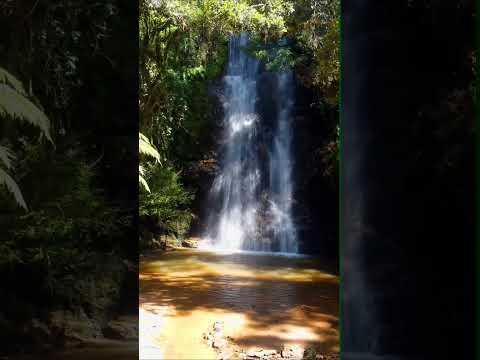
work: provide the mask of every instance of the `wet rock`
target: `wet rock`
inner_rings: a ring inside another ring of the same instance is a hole
[[[228,338],[224,336],[224,323],[220,321],[216,321],[212,326],[209,332],[203,334],[203,338],[206,342],[208,346],[212,347],[218,351],[220,351],[222,356],[226,355],[228,350],[228,355],[231,349],[227,347],[229,347]]]
[[[302,359],[304,354],[304,348],[298,345],[285,345],[282,350],[281,353],[282,358],[291,359]]]
[[[228,360],[233,359],[234,355],[234,352],[227,350],[226,351],[222,351],[219,355],[218,359],[221,360]]]
[[[213,331],[217,333],[222,333],[224,329],[224,323],[220,321],[218,321],[214,323],[213,327]]]
[[[117,321],[112,321],[107,324],[102,330],[104,336],[109,339],[118,340],[138,340],[138,327],[134,324],[119,320],[115,320]]]
[[[216,349],[222,349],[227,345],[227,341],[225,339],[221,338],[213,340],[213,344],[212,347]]]
[[[339,354],[337,353],[325,354],[321,354],[318,349],[314,347],[310,347],[306,349],[305,349],[302,360],[339,360]]]
[[[317,351],[314,347],[310,347],[306,349],[305,350],[303,356],[303,360],[316,360],[318,356],[316,355],[320,356],[322,355],[316,353],[318,352]],[[322,359],[320,358],[318,358],[318,359]]]
[[[51,313],[49,318],[50,328],[52,332],[55,336],[64,338],[66,341],[83,342],[87,339],[92,338],[97,338],[102,336],[100,326],[92,319],[87,316],[83,310],[80,310],[76,313],[68,311],[55,311]]]
[[[181,244],[183,247],[190,248],[197,248],[198,246],[198,239],[194,238],[190,238],[182,241]]]
[[[254,357],[258,355],[256,354],[262,351],[260,350],[261,351],[256,350],[250,350],[246,352],[246,355],[249,357]]]
[[[272,349],[268,350],[263,350],[264,357],[265,356],[272,356],[277,354],[277,351]]]
[[[251,350],[247,351],[247,359],[263,359],[267,357],[268,356],[264,350],[262,349],[260,350]]]

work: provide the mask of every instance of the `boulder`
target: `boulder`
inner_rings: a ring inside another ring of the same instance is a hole
[[[104,336],[109,339],[118,340],[138,340],[138,328],[133,324],[119,320],[115,321],[110,321],[102,330]]]
[[[88,317],[83,310],[80,310],[75,313],[68,311],[59,310],[50,313],[49,320],[50,328],[54,336],[61,337],[68,341],[83,342],[88,339],[101,337],[102,335],[100,327],[98,323]]]
[[[189,248],[197,248],[198,246],[198,240],[195,238],[190,238],[182,241],[181,245],[184,247]]]

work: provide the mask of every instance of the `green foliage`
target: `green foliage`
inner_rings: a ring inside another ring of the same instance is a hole
[[[18,173],[22,176],[21,183],[25,187],[31,201],[31,212],[16,218],[16,225],[11,232],[11,237],[21,242],[27,242],[49,244],[65,243],[78,244],[84,247],[111,247],[128,224],[129,219],[121,215],[120,210],[107,205],[100,190],[94,186],[94,168],[83,160],[82,152],[75,148],[65,149],[64,155],[53,156],[51,152],[43,149],[41,145],[24,142],[20,152],[21,158],[18,165]],[[42,192],[37,191],[30,185],[36,183],[42,183]],[[49,168],[43,167],[48,162]]]
[[[153,146],[150,142],[150,141],[146,136],[141,133],[139,133],[139,153],[145,155],[149,156],[160,162],[160,156],[158,152]]]
[[[40,318],[52,310],[70,308],[76,312],[83,309],[90,316],[91,312],[117,300],[126,269],[120,256],[136,256],[130,249],[134,237],[132,196],[124,191],[125,182],[136,181],[127,167],[138,154],[127,137],[111,136],[108,131],[132,116],[122,113],[129,90],[121,88],[116,84],[128,84],[135,75],[135,62],[129,55],[128,42],[135,27],[131,25],[136,13],[128,1],[108,0],[8,1],[0,3],[0,134],[0,182],[7,184],[16,196],[17,200],[0,185],[0,239],[0,270],[4,276],[0,289],[4,303],[12,303],[17,306],[3,308],[6,314],[17,308],[32,308],[32,316]],[[29,212],[22,212],[17,203],[29,206]]]
[[[298,60],[290,47],[279,45],[281,44],[272,47],[266,48],[258,43],[254,43],[247,51],[253,56],[254,56],[265,63],[266,69],[268,71],[278,72],[293,68]]]
[[[149,174],[148,180],[151,189],[151,193],[142,192],[140,195],[140,204],[139,213],[140,217],[149,217],[154,218],[167,234],[173,234],[179,237],[183,236],[189,228],[192,217],[189,207],[193,198],[193,194],[185,190],[180,181],[179,174],[175,172],[172,168],[151,167]]]
[[[152,145],[147,137],[141,133],[139,133],[139,151],[140,155],[144,155],[153,158],[160,163],[160,155],[153,145]],[[145,175],[144,166],[142,166],[140,161],[139,166],[139,184],[148,192],[150,192],[150,189],[146,180],[145,179]]]
[[[206,91],[208,82],[221,74],[227,57],[227,43],[231,34],[247,30],[263,41],[280,38],[286,31],[286,18],[293,12],[293,6],[290,2],[282,0],[270,0],[265,2],[229,0],[204,0],[196,2],[181,0],[156,1],[144,0],[140,2],[140,96],[141,131],[150,138],[157,147],[162,158],[173,158],[184,148],[196,143],[208,133],[208,117],[210,102]],[[196,151],[183,151],[183,153],[193,153]]]
[[[319,154],[322,160],[324,171],[324,175],[332,179],[338,179],[338,171],[339,167],[340,155],[339,151],[340,143],[340,129],[338,124],[335,129],[335,133],[332,140],[329,140],[323,147],[318,150]]]
[[[81,306],[86,307],[91,311],[101,310],[119,296],[119,290],[122,277],[126,269],[125,265],[117,257],[101,255],[96,252],[72,247],[60,246],[35,246],[19,248],[15,241],[0,242],[0,250],[2,254],[0,258],[0,267],[7,278],[11,274],[25,274],[28,278],[16,279],[22,281],[36,281],[30,284],[31,291],[42,298],[43,303],[51,301],[57,305],[66,306],[73,308]]]
[[[33,125],[41,130],[41,134],[45,136],[49,141],[53,143],[50,133],[50,121],[41,109],[31,101],[22,84],[17,78],[4,69],[0,67],[0,119],[4,119],[23,120]],[[4,185],[13,195],[18,205],[27,210],[27,205],[24,199],[21,191],[18,185],[12,177],[0,166],[0,185]],[[0,160],[6,170],[11,170],[13,166],[12,162],[15,158],[14,154],[8,147],[0,146]]]
[[[50,135],[50,121],[41,109],[30,100],[20,81],[4,69],[0,68],[0,118],[9,118],[27,121],[41,130],[42,134],[46,136],[48,140],[52,142],[52,139]]]
[[[215,124],[215,108],[207,89],[223,72],[228,55],[228,41],[230,36],[243,32],[249,32],[253,45],[247,50],[264,61],[268,71],[280,71],[294,67],[300,78],[308,86],[313,86],[325,102],[336,104],[338,89],[339,57],[338,0],[303,1],[297,2],[286,0],[201,0],[193,2],[186,0],[141,0],[139,4],[140,19],[139,24],[140,130],[148,139],[148,143],[158,151],[160,163],[153,164],[143,157],[139,172],[139,182],[142,188],[140,199],[140,217],[154,218],[167,233],[182,234],[188,226],[191,216],[189,208],[191,194],[182,187],[178,173],[191,161],[199,160],[206,153]]]
[[[115,253],[119,252],[120,240],[131,225],[131,219],[122,209],[113,207],[108,204],[96,182],[96,172],[94,166],[84,161],[85,155],[77,143],[58,149],[61,154],[45,148],[42,144],[32,144],[23,139],[19,143],[17,172],[20,178],[20,183],[30,200],[30,211],[26,214],[7,217],[1,225],[5,230],[7,240],[0,242],[0,268],[6,270],[10,269],[13,273],[31,274],[36,281],[31,291],[37,291],[44,301],[54,301],[64,305],[75,306],[88,304],[92,307],[100,306],[108,300],[116,297],[124,268]],[[42,192],[37,191],[31,184],[42,184]],[[119,273],[109,273],[116,268]],[[111,267],[106,265],[112,261]]]
[[[340,0],[301,0],[296,2],[295,11],[296,17],[290,22],[290,27],[292,34],[294,34],[301,52],[298,63],[299,76],[306,86],[312,86],[317,89],[321,97],[325,99],[327,103],[334,105],[338,105],[340,70]]]
[[[81,73],[82,62],[97,56],[105,56],[102,46],[105,40],[110,34],[110,22],[117,13],[116,1],[112,0],[99,1],[95,0],[66,0],[68,1],[38,2],[35,12],[35,21],[31,24],[36,28],[32,33],[31,43],[25,43],[23,51],[28,52],[34,57],[23,65],[31,72],[35,84],[39,90],[52,100],[49,104],[54,109],[61,111],[68,107],[76,90],[83,85]],[[33,14],[16,14],[22,18]],[[90,25],[85,27],[85,21]]]

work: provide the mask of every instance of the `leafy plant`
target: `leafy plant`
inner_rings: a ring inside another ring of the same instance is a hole
[[[156,223],[160,225],[164,232],[181,236],[188,230],[192,217],[189,207],[194,197],[192,193],[184,189],[180,181],[179,174],[171,168],[151,167],[149,171],[149,180],[151,191],[150,193],[140,193],[140,200],[139,215],[144,218],[149,217],[155,219]]]
[[[37,127],[48,140],[53,143],[50,133],[50,121],[41,109],[32,101],[19,80],[6,70],[0,67],[0,118],[25,121]],[[0,159],[4,168],[0,167],[0,185],[4,185],[13,195],[18,205],[27,210],[27,205],[20,189],[18,185],[15,181],[7,172],[7,170],[12,170],[15,156],[12,150],[5,146],[0,146]]]
[[[152,145],[147,137],[141,133],[139,133],[139,153],[153,158],[160,164],[160,155],[153,145]],[[139,184],[143,186],[143,187],[147,192],[151,192],[147,182],[144,177],[145,173],[144,167],[139,163]]]

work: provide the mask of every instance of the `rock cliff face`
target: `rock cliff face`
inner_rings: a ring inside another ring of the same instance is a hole
[[[302,248],[304,253],[310,253],[321,254],[334,263],[338,262],[338,198],[338,179],[336,169],[336,152],[329,152],[338,120],[338,112],[336,108],[316,102],[315,94],[309,89],[297,85],[296,107],[294,118],[294,141],[295,163],[294,173],[296,183],[295,192],[296,207],[295,211],[299,228],[299,238],[303,241]],[[332,160],[328,159],[333,156]]]

